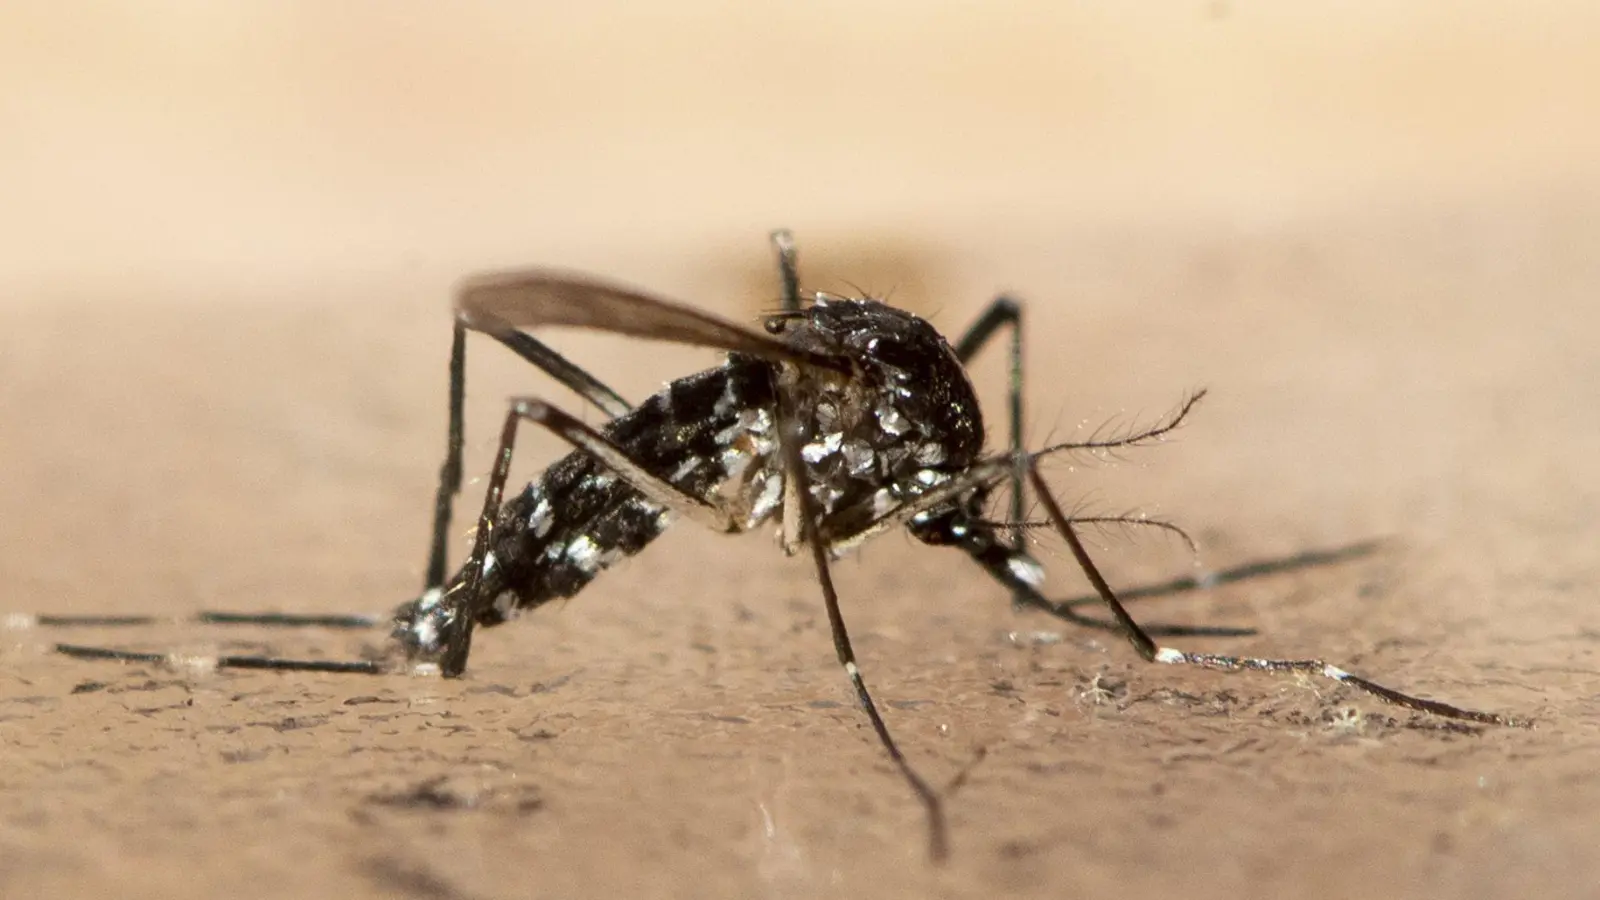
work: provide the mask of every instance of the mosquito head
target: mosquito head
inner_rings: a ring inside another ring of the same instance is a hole
[[[930,323],[911,313],[871,299],[850,299],[818,294],[816,302],[795,314],[776,317],[767,324],[792,345],[816,352],[855,359],[862,375],[852,398],[867,407],[861,411],[878,418],[883,433],[892,438],[920,438],[924,466],[956,471],[973,463],[981,452],[983,437],[982,416],[971,383],[950,345]]]
[[[767,329],[800,350],[851,360],[855,372],[848,376],[789,367],[784,389],[805,423],[806,442],[801,454],[808,470],[810,487],[824,514],[864,501],[887,506],[935,486],[971,466],[981,453],[983,438],[982,418],[972,386],[949,344],[929,323],[912,314],[873,300],[857,300],[818,295],[812,305],[768,319]]]

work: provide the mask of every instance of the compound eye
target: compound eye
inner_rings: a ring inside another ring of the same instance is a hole
[[[869,355],[875,360],[905,372],[912,373],[927,370],[930,366],[930,355],[925,349],[903,342],[875,338],[868,346]]]

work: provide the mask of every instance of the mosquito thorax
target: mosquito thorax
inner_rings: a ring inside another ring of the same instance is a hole
[[[814,303],[795,314],[772,317],[766,328],[795,347],[855,360],[860,372],[850,378],[823,373],[792,373],[794,402],[807,427],[801,455],[810,473],[810,489],[825,513],[867,500],[884,511],[970,467],[982,453],[983,422],[973,387],[950,345],[927,321],[872,299],[847,299],[820,295]]]

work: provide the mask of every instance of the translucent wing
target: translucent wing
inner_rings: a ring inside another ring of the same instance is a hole
[[[851,373],[854,368],[848,359],[803,350],[696,309],[634,289],[610,283],[586,274],[546,269],[531,269],[474,276],[462,283],[457,292],[456,309],[467,326],[495,335],[522,328],[561,326],[590,328],[641,338],[710,347],[815,368]]]

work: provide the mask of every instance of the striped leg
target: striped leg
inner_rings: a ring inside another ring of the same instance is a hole
[[[1232,656],[1184,651],[1159,645],[1128,613],[1087,553],[1075,530],[1055,500],[1036,463],[1031,462],[1028,471],[1029,477],[1048,515],[1071,550],[1077,562],[1139,655],[1148,662],[1189,665],[1228,671],[1294,672],[1318,675],[1358,689],[1393,705],[1447,718],[1487,724],[1526,727],[1532,723],[1525,719],[1467,709],[1402,693],[1346,671],[1342,668],[1317,659],[1288,660]]]

